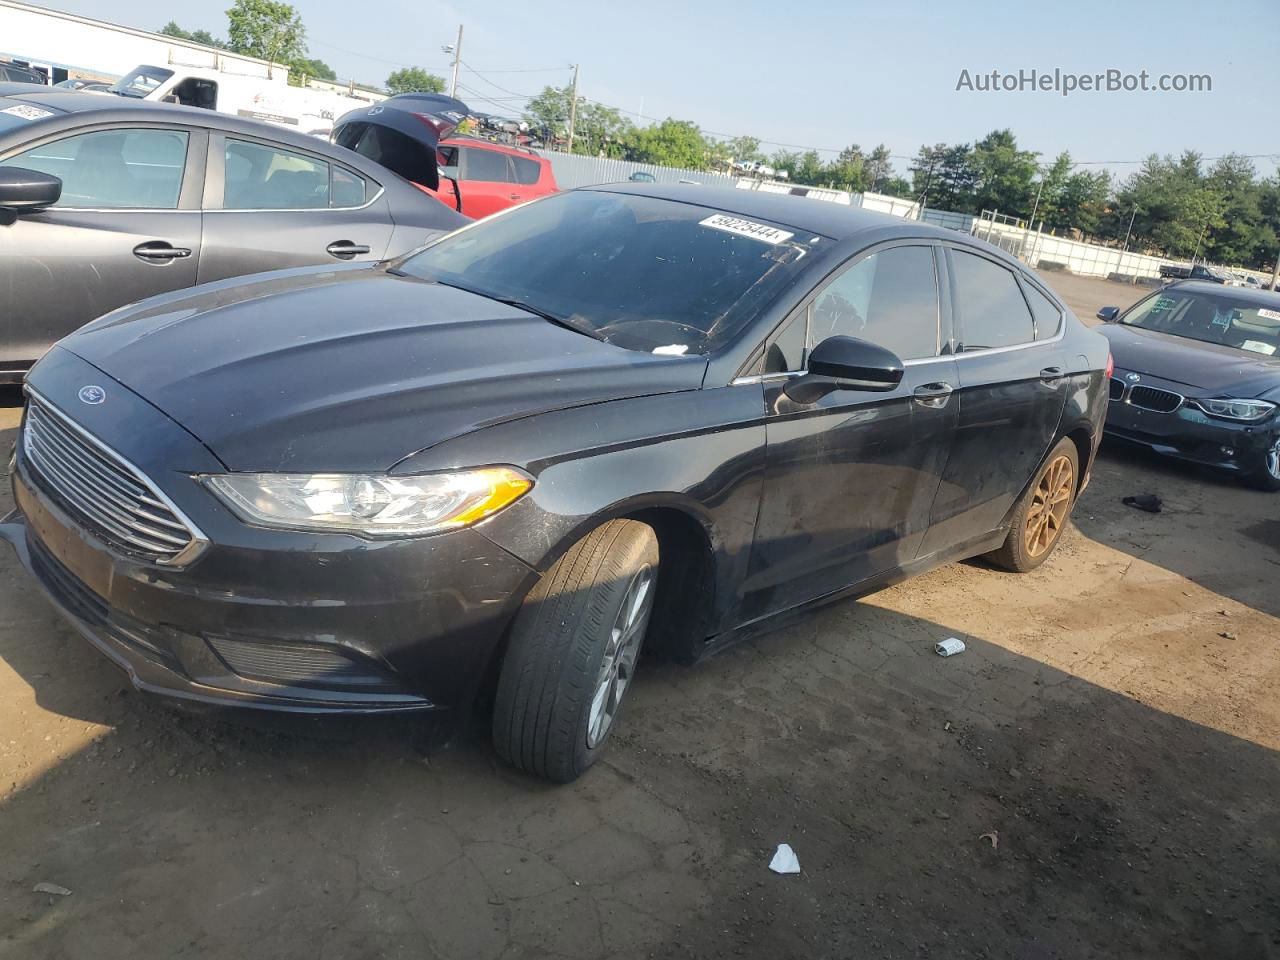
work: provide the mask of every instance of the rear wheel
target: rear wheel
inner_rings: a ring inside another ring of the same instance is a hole
[[[1259,456],[1257,465],[1253,472],[1246,476],[1245,480],[1256,488],[1272,492],[1280,491],[1280,433],[1270,441],[1269,445]]]
[[[987,555],[988,560],[1013,572],[1028,572],[1043,563],[1056,547],[1073,506],[1077,487],[1078,455],[1074,442],[1064,438],[1053,450],[1039,473],[1019,503],[1004,544],[995,551]]]
[[[630,685],[653,607],[659,561],[658,542],[652,527],[634,520],[613,520],[593,531],[561,557],[534,587],[516,617],[499,677],[495,701],[493,735],[497,753],[520,769],[562,783],[577,778],[601,755],[617,720],[623,697]]]

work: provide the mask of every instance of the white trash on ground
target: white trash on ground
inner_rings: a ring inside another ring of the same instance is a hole
[[[778,845],[774,856],[769,865],[769,869],[778,874],[799,874],[801,870],[797,856],[788,843],[782,843]]]
[[[952,637],[936,643],[935,642],[934,649],[937,654],[944,657],[949,657],[964,652],[966,647],[963,641],[956,637]]]
[[[39,893],[43,893],[60,896],[69,896],[73,891],[60,885],[48,882],[39,882],[33,887],[33,892]]]

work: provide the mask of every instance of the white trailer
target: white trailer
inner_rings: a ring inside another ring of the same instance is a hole
[[[327,89],[289,86],[289,67],[183,40],[10,0],[0,0],[0,56],[44,71],[52,84],[71,77],[124,77],[126,95],[158,100],[170,100],[277,123],[306,132],[327,135],[336,117],[363,104],[383,99],[382,95],[350,86],[345,92],[325,83]]]

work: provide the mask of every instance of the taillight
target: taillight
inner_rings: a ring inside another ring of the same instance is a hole
[[[1108,380],[1112,377],[1114,370],[1114,361],[1113,357],[1109,351],[1105,369],[1105,375]]]

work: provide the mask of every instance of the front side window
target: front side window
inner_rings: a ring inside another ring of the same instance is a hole
[[[955,280],[957,305],[963,328],[963,351],[970,351],[1004,347],[1033,342],[1034,334],[1032,316],[1019,288],[1017,280],[1011,271],[983,257],[952,249],[952,262]]]
[[[809,231],[757,222],[694,205],[648,197],[595,191],[564,192],[520,207],[451,235],[393,266],[393,271],[461,288],[494,299],[522,303],[567,325],[624,348],[681,355],[708,353],[727,343],[792,284],[825,240]]]
[[[31,169],[59,177],[63,184],[62,194],[56,206],[70,208],[173,209],[178,205],[186,159],[188,134],[182,131],[135,129],[131,130],[105,130],[71,136],[36,147],[2,161],[0,165]]]
[[[844,271],[819,294],[813,305],[809,342],[811,348],[830,336],[848,336],[869,341],[890,350],[903,360],[937,356],[939,345],[939,305],[933,253],[928,246],[904,246],[890,248],[862,258]]]
[[[506,155],[498,152],[479,148],[465,148],[466,169],[465,178],[473,181],[496,182],[511,182]]]
[[[1228,346],[1241,350],[1268,356],[1280,356],[1280,310],[1216,293],[1209,294],[1172,287],[1143,301],[1119,318],[1119,323],[1200,341]]]
[[[281,148],[227,138],[225,152],[223,209],[239,209],[278,210],[323,208],[329,206],[330,176],[328,164]]]

